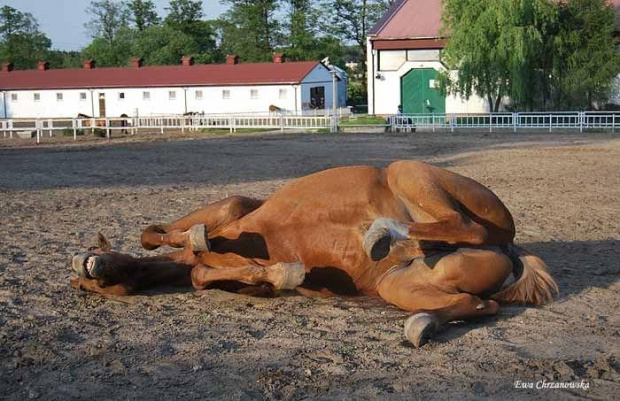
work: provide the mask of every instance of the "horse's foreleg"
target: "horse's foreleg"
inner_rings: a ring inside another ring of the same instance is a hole
[[[192,269],[191,276],[193,287],[199,290],[206,288],[211,284],[218,281],[237,281],[246,284],[255,285],[263,283],[271,283],[276,290],[283,290],[294,289],[303,283],[305,276],[305,269],[302,263],[279,263],[269,266],[250,265],[250,266],[226,269],[217,269],[208,267],[201,264],[196,266]]]
[[[217,235],[219,229],[229,223],[240,218],[261,206],[264,201],[240,196],[234,196],[208,205],[185,216],[167,225],[151,225],[143,233],[141,238],[142,246],[146,249],[155,249],[163,245],[179,247],[193,246],[195,250],[209,250],[201,248],[208,248],[208,237]],[[200,235],[205,236],[203,240]]]

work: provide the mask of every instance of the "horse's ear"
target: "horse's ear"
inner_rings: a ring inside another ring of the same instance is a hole
[[[97,232],[97,242],[100,249],[105,252],[109,252],[111,250],[112,246],[111,244],[101,232]]]

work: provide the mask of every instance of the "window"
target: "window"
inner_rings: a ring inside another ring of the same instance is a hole
[[[230,99],[230,90],[225,90],[227,89],[223,90],[222,91],[222,98],[225,99]]]
[[[379,60],[378,62],[379,70],[383,71],[398,70],[402,64],[406,62],[407,58],[407,52],[403,50],[379,50]]]
[[[16,102],[18,99],[18,95],[14,93],[12,94],[11,95],[11,101]]]
[[[63,101],[63,93],[56,93],[57,102],[58,101]]]
[[[256,89],[252,89],[251,92],[251,99],[258,99],[258,90]]]
[[[176,91],[169,91],[169,100],[171,101],[176,100]]]
[[[149,101],[150,99],[150,92],[146,91],[144,91],[143,94],[143,100],[145,101]]]
[[[40,94],[38,93],[34,93],[33,96],[35,102],[41,101],[40,100]]]
[[[287,97],[287,89],[280,89],[279,92],[279,99],[286,99]]]
[[[85,92],[81,92],[80,95],[80,101],[86,101],[87,97],[87,93]]]
[[[203,98],[203,94],[202,90],[196,90],[195,93],[195,99],[198,100],[202,100]]]
[[[119,100],[124,100],[125,98],[125,93],[123,92],[119,92],[118,96]]]

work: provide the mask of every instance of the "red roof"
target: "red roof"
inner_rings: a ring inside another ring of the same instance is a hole
[[[120,68],[96,68],[91,70],[81,69],[52,69],[44,71],[34,70],[4,72],[0,71],[0,89],[7,90],[66,89],[99,88],[206,86],[264,85],[279,84],[298,84],[320,63],[315,61],[307,62],[259,63],[242,63],[233,65],[225,64],[207,64],[188,66],[159,66],[135,68],[130,67]]]
[[[402,39],[425,38],[433,38],[440,37],[441,21],[441,0],[397,0],[387,13],[383,16],[371,31],[371,34],[376,35],[374,39]]]

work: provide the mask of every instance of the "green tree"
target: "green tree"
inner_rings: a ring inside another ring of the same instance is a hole
[[[164,25],[180,32],[190,38],[192,42],[192,46],[197,46],[194,56],[197,62],[208,62],[213,61],[216,56],[215,29],[210,21],[203,20],[204,16],[201,1],[185,0],[171,0],[167,9],[169,13],[164,20]]]
[[[51,46],[51,42],[49,38],[39,31],[38,24],[36,20],[31,14],[22,12],[9,6],[3,6],[0,10],[0,59],[7,61],[13,62],[16,69],[27,69],[36,66],[37,61],[46,59]]]
[[[72,51],[52,50],[48,52],[47,59],[54,68],[80,68],[82,65],[82,59],[81,52],[77,51]]]
[[[174,65],[178,64],[183,56],[192,56],[197,62],[202,63],[213,62],[213,53],[204,53],[200,51],[200,44],[192,37],[169,26],[154,26],[144,30],[133,43],[132,52],[133,55],[142,57],[146,65]]]
[[[149,0],[130,0],[126,5],[128,12],[130,21],[138,31],[142,31],[151,26],[159,25],[161,21],[155,8],[153,1]]]
[[[221,0],[231,7],[217,23],[221,52],[238,54],[246,61],[266,61],[270,59],[273,51],[282,41],[281,25],[275,16],[280,4],[275,0]]]
[[[136,36],[135,31],[128,28],[124,28],[118,30],[115,34],[115,39],[111,42],[102,37],[96,37],[82,52],[83,59],[95,59],[98,67],[118,67],[128,65],[131,57],[135,56],[132,52],[133,46]]]
[[[112,0],[92,0],[86,10],[92,17],[90,21],[84,25],[90,31],[93,38],[101,38],[105,40],[109,43],[113,43],[118,35],[119,31],[128,26],[128,12],[122,3],[119,3]]]
[[[443,74],[442,82],[446,90],[468,98],[474,93],[488,101],[490,111],[498,111],[502,98],[509,96],[514,103],[533,107],[534,93],[538,93],[536,74],[541,65],[540,61],[541,51],[545,42],[545,28],[556,23],[557,17],[553,4],[545,0],[501,0],[490,2],[483,0],[444,0],[442,17],[445,36],[449,36],[449,40],[443,52],[443,60],[451,70],[458,70],[456,80],[449,74]]]
[[[368,32],[387,10],[393,1],[379,0],[325,0],[321,3],[322,13],[321,17],[322,25],[322,29],[340,39],[342,43],[355,45],[357,52],[356,58],[360,65],[358,71],[362,74],[358,77],[354,74],[350,75],[351,79],[351,84],[356,85],[356,80],[360,81],[357,85],[359,89],[358,92],[365,96],[366,90],[366,53]]]
[[[590,109],[594,108],[596,103],[604,103],[608,98],[613,86],[612,80],[620,73],[620,56],[615,50],[614,36],[615,26],[615,14],[611,5],[604,0],[569,0],[559,5],[560,13],[561,29],[555,39],[554,75],[556,82],[556,101],[559,106],[568,108],[577,107]]]

